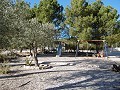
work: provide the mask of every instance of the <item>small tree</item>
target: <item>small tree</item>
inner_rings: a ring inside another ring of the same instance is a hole
[[[0,48],[7,48],[7,47],[14,48],[28,47],[32,49],[33,53],[33,56],[35,60],[35,65],[38,66],[37,53],[37,48],[40,47],[44,46],[44,47],[51,43],[53,40],[54,32],[54,28],[53,24],[49,23],[46,23],[42,24],[38,22],[38,19],[34,18],[33,18],[31,10],[29,4],[28,4],[21,0],[13,3],[8,0],[9,1],[1,0],[0,3],[0,17],[3,19],[0,22]],[[5,45],[6,43],[6,46],[4,46]]]
[[[30,20],[26,23],[27,27],[25,27],[25,31],[24,34],[25,38],[24,39],[26,40],[24,40],[28,46],[32,48],[33,54],[33,56],[35,60],[35,66],[38,66],[37,52],[37,48],[40,47],[44,46],[44,47],[50,44],[51,42],[52,44],[54,33],[54,29],[53,24],[48,23],[44,24],[39,23],[37,19],[35,18],[34,18]]]

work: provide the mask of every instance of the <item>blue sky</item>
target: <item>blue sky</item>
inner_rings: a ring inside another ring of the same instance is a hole
[[[109,5],[116,9],[117,9],[117,10],[120,15],[120,0],[102,0],[105,6],[108,6]],[[59,4],[64,6],[65,7],[68,5],[70,5],[70,1],[72,0],[58,0]],[[38,4],[39,4],[40,0],[26,0],[24,1],[30,2],[30,3],[32,7],[35,3]],[[90,2],[92,1],[96,1],[94,0],[85,0]]]

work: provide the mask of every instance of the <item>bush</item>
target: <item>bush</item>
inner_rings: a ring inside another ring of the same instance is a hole
[[[4,61],[4,62],[0,64],[0,74],[7,74],[10,70],[10,66],[8,65],[8,61]]]
[[[7,60],[7,55],[0,54],[0,63],[2,63]]]
[[[0,54],[0,63],[3,63],[5,61],[18,58],[16,54],[14,53],[11,53],[7,54]]]
[[[28,66],[31,66],[32,64],[32,60],[29,60],[31,59],[27,56],[25,60],[25,64]]]
[[[12,52],[8,54],[5,56],[9,59],[17,59],[18,57],[16,53]]]

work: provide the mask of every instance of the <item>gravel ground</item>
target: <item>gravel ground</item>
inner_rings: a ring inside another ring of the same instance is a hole
[[[114,62],[114,58],[110,59],[99,58],[81,57],[39,57],[39,63],[48,64],[54,67],[51,67],[53,68],[40,70],[36,70],[30,69],[32,70],[27,69],[26,70],[22,64],[25,62],[21,62],[21,64],[17,62],[15,63],[14,64],[11,68],[12,72],[10,74],[4,75],[0,75],[0,90],[120,90],[120,73],[115,72],[111,71],[112,63],[116,63]],[[118,57],[117,62],[119,62],[120,57],[119,59]]]

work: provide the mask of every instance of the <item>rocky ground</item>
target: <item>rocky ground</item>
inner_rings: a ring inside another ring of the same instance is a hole
[[[0,90],[120,90],[120,73],[118,72],[114,72],[111,70],[112,64],[117,62],[118,63],[120,62],[119,60],[120,58],[114,60],[115,58],[108,59],[104,58],[99,58],[81,57],[39,57],[39,63],[46,64],[48,64],[53,67],[52,68],[40,70],[36,69],[29,69],[24,67],[24,60],[16,60],[16,62],[11,62],[11,73],[10,73],[6,75],[0,75]]]

